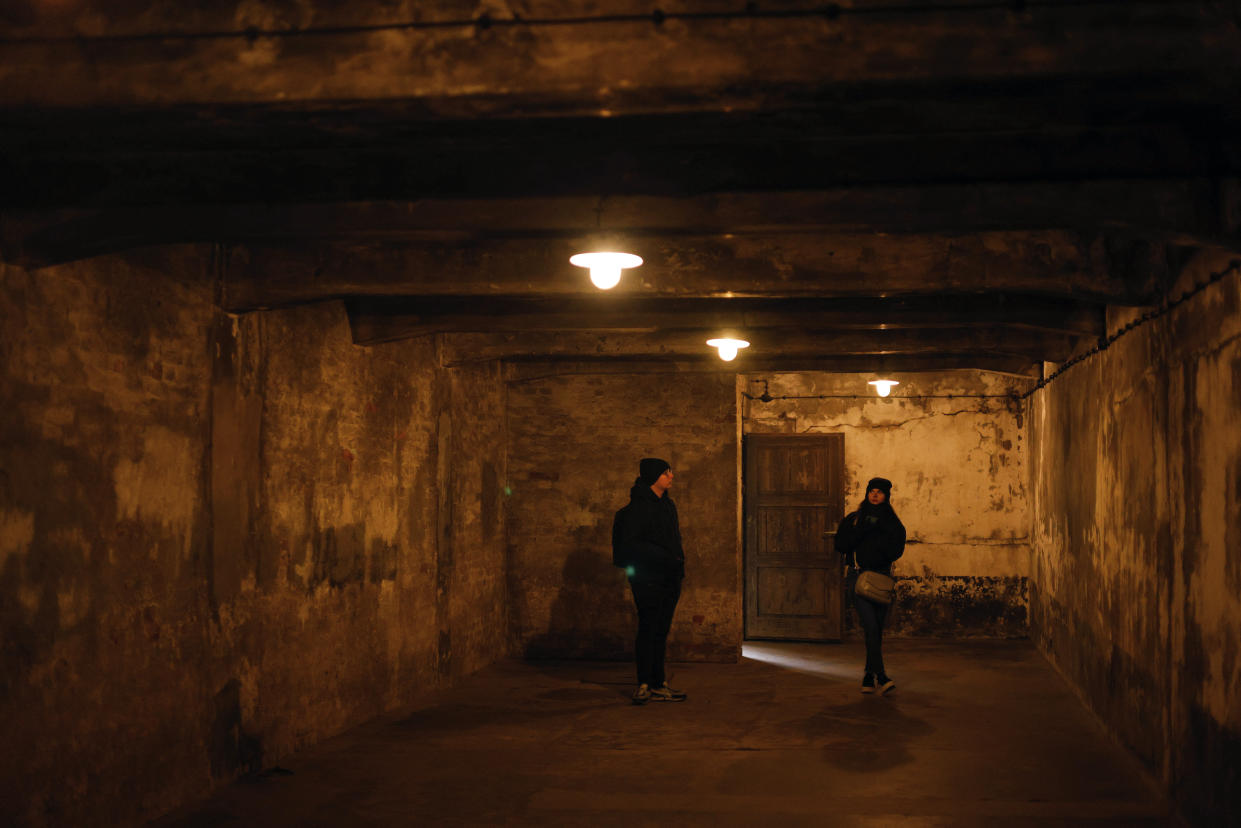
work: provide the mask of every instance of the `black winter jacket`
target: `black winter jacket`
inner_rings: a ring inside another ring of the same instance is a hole
[[[845,557],[847,563],[852,564],[855,556],[858,567],[863,570],[871,570],[890,575],[892,563],[902,556],[906,538],[906,530],[890,505],[886,502],[877,506],[866,502],[860,509],[847,515],[839,525],[835,538],[835,549]]]
[[[616,534],[633,572],[630,577],[646,580],[684,577],[684,556],[676,507],[671,497],[666,493],[660,498],[639,477],[631,488],[629,504],[616,515]]]

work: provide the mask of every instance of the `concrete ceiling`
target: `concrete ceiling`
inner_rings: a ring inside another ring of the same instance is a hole
[[[730,330],[755,342],[736,367],[866,371],[971,367],[1024,373],[1090,346],[1103,331],[1105,305],[1157,302],[1186,254],[1201,246],[1238,247],[1241,234],[1241,18],[1236,2],[941,2],[763,3],[509,2],[115,2],[26,0],[0,9],[0,145],[3,149],[0,252],[6,260],[36,267],[149,245],[214,243],[222,305],[235,312],[343,297],[359,344],[440,333],[446,362],[480,359],[715,364],[703,340]],[[642,255],[647,262],[608,294],[599,294],[567,257],[602,239]]]

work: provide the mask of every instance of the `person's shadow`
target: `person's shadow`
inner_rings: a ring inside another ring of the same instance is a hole
[[[871,696],[824,708],[806,722],[805,732],[813,738],[829,742],[822,748],[822,757],[825,762],[845,771],[860,773],[890,769],[912,761],[913,757],[909,747],[910,743],[934,730],[927,720],[904,713],[900,708],[900,698]]]
[[[606,526],[585,526],[576,528],[572,550],[564,561],[560,586],[552,605],[546,629],[527,639],[523,655],[528,659],[562,659],[620,661],[633,659],[636,617],[623,570],[611,565],[610,521]]]

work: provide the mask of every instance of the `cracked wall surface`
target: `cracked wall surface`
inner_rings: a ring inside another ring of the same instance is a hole
[[[905,554],[897,563],[898,597],[887,628],[891,635],[973,637],[1024,637],[1027,633],[1029,554],[1023,415],[1010,395],[1017,384],[1004,376],[963,371],[904,375],[888,399],[879,398],[866,383],[873,375],[812,373],[748,375],[738,379],[744,394],[743,427],[746,434],[838,433],[844,435],[846,512],[858,508],[867,479],[879,475],[893,481],[892,503],[908,532]],[[846,609],[846,636],[859,634],[854,611]]]
[[[209,250],[180,248],[33,270],[0,266],[0,582],[0,722],[7,744],[0,762],[0,796],[10,817],[25,825],[137,825],[240,775],[431,691],[507,652],[503,524],[503,388],[495,365],[449,370],[437,367],[434,343],[423,340],[366,348],[354,346],[339,302],[231,317],[214,309]]]
[[[1241,821],[1241,535],[1241,279],[1234,273],[1162,318],[1138,328],[1103,352],[1072,368],[1031,398],[1029,408],[1033,530],[1032,638],[1106,724],[1164,782],[1193,824],[1230,825]],[[1225,257],[1204,255],[1187,268],[1174,294],[1228,263]],[[1126,323],[1130,315],[1115,314],[1109,328]]]
[[[518,653],[536,657],[630,658],[637,620],[623,572],[611,564],[611,529],[614,513],[628,502],[640,458],[651,455],[669,460],[677,475],[670,493],[677,504],[686,553],[686,575],[668,646],[669,660],[733,661],[739,657],[741,638],[740,564],[738,554],[736,400],[732,374],[603,374],[552,376],[509,384],[509,545],[513,621]]]

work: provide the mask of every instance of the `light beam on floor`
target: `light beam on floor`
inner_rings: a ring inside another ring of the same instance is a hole
[[[831,645],[820,645],[801,643],[755,642],[743,642],[741,657],[771,664],[781,668],[803,673],[844,680],[853,680],[860,675],[860,666],[848,658],[857,655],[851,652],[839,651]]]

